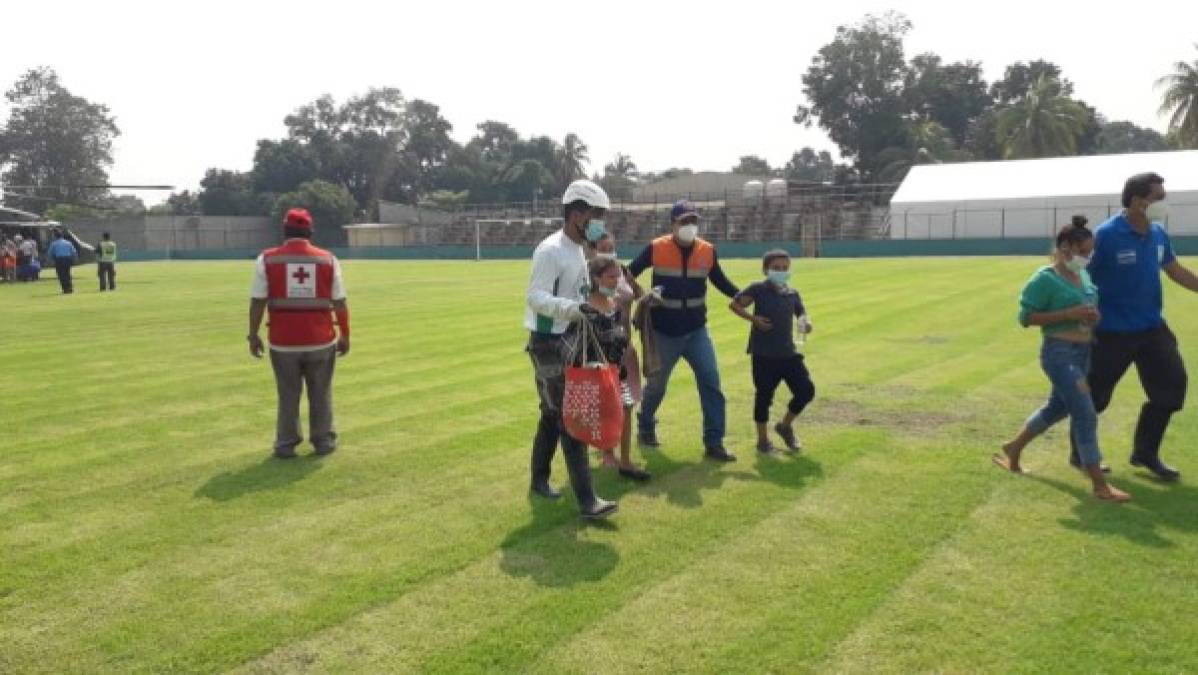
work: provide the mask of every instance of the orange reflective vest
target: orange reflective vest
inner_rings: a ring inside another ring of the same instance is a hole
[[[652,285],[663,289],[664,308],[682,310],[704,306],[708,276],[715,263],[715,247],[704,239],[696,238],[690,249],[689,255],[685,256],[672,236],[667,235],[654,240],[651,245]]]

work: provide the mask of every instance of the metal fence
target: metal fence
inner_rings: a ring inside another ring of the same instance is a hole
[[[1073,204],[988,208],[966,205],[954,208],[897,208],[889,203],[894,186],[793,187],[785,196],[744,198],[744,194],[718,193],[680,195],[694,200],[702,215],[700,235],[716,243],[794,242],[807,254],[818,255],[823,241],[999,239],[1047,239],[1076,212],[1086,215],[1093,227],[1120,210],[1119,204],[1097,198]],[[563,225],[559,199],[511,203],[462,206],[448,211],[399,205],[392,211],[419,221],[360,225],[347,229],[318,227],[322,245],[368,249],[410,247],[409,253],[421,250],[446,257],[483,257],[486,249],[530,249]],[[149,216],[131,220],[67,223],[83,241],[98,242],[102,232],[108,231],[124,251],[143,251],[162,257],[202,256],[206,252],[239,255],[278,244],[280,233],[277,224],[268,218]],[[616,200],[604,220],[622,248],[641,246],[671,230],[669,214],[673,199],[642,202]],[[1174,202],[1165,228],[1177,235],[1198,235],[1198,202]]]
[[[1086,216],[1092,229],[1122,210],[1120,203],[1101,200],[1088,200],[1084,202],[1069,204],[1056,203],[1034,206],[983,208],[968,206],[956,208],[901,208],[896,205],[889,208],[889,217],[882,225],[879,236],[893,239],[942,240],[989,238],[1004,239],[1050,238],[1076,214]],[[1173,235],[1198,235],[1198,202],[1170,202],[1169,214],[1162,226]]]

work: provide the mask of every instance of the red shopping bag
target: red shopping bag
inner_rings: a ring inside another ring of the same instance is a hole
[[[610,450],[619,445],[622,433],[624,412],[621,395],[618,365],[607,363],[593,330],[585,319],[582,323],[582,354],[581,365],[574,365],[574,359],[565,371],[565,389],[563,403],[563,421],[567,433],[578,441],[602,450]],[[594,346],[597,354],[588,353],[590,344]],[[589,356],[596,356],[601,360],[589,361]]]

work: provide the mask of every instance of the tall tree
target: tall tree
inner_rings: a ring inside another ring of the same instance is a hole
[[[962,161],[969,158],[968,154],[957,149],[949,131],[936,121],[928,120],[908,121],[907,144],[889,148],[879,154],[879,169],[873,178],[878,182],[893,183],[902,181],[911,167],[919,164],[940,163],[946,161]]]
[[[636,164],[628,154],[618,153],[613,161],[605,166],[605,175],[616,175],[629,178],[636,178],[638,175],[638,169]]]
[[[278,141],[259,139],[253,161],[252,180],[254,190],[259,193],[282,193],[292,191],[300,184],[318,178],[321,174],[321,164],[320,159],[311,148],[293,137]]]
[[[638,174],[637,166],[630,156],[622,153],[617,153],[613,161],[605,165],[603,175],[598,177],[597,182],[601,185],[611,198],[624,200],[631,199]]]
[[[554,176],[552,172],[535,159],[524,159],[510,166],[504,173],[501,180],[506,200],[511,201],[533,201],[538,195],[550,195],[556,188],[558,179]]]
[[[755,155],[746,155],[739,158],[738,164],[731,168],[731,172],[735,174],[741,174],[755,176],[767,176],[772,174],[773,170],[770,166],[767,160]]]
[[[511,157],[513,148],[519,140],[519,135],[514,128],[504,123],[492,120],[488,120],[476,126],[478,132],[468,145],[476,147],[481,157],[484,161],[503,164]]]
[[[1052,95],[1073,96],[1073,83],[1063,76],[1061,68],[1052,62],[1041,60],[1034,60],[1026,63],[1017,62],[1008,66],[1002,79],[995,82],[991,87],[991,95],[999,105],[1009,105],[1026,97],[1039,80],[1043,79],[1052,85],[1051,91]]]
[[[818,152],[809,146],[805,146],[793,154],[791,159],[786,165],[783,171],[785,177],[790,180],[824,183],[833,181],[835,161],[827,150]]]
[[[1076,154],[1079,140],[1085,131],[1089,117],[1085,108],[1062,93],[1064,90],[1060,83],[1043,74],[1023,98],[1002,109],[997,118],[996,135],[1003,148],[1004,157],[1008,159],[1050,157]]]
[[[415,182],[414,170],[401,154],[407,140],[405,121],[406,103],[400,91],[394,88],[372,88],[363,95],[354,97],[339,106],[333,98],[326,95],[307,105],[302,106],[284,120],[290,138],[309,149],[319,164],[321,179],[346,187],[362,209],[369,209],[378,198],[411,199],[412,186]]]
[[[555,187],[558,192],[564,192],[569,183],[575,180],[586,176],[585,164],[589,163],[589,149],[576,133],[568,133],[558,151],[554,171],[557,183]]]
[[[1156,85],[1164,89],[1159,114],[1169,116],[1168,130],[1175,135],[1181,147],[1198,149],[1198,59],[1192,62],[1179,61],[1174,64],[1174,71],[1158,80]]]
[[[69,201],[96,201],[108,194],[105,189],[79,187],[85,185],[104,185],[108,183],[107,169],[112,165],[112,141],[120,132],[107,106],[91,102],[73,94],[61,84],[54,70],[44,67],[27,71],[5,95],[11,109],[8,121],[0,132],[0,177],[6,185],[35,186],[31,192],[44,199],[7,198],[7,203],[16,208],[41,212],[49,203],[46,199]]]
[[[902,41],[913,25],[904,15],[891,12],[880,17],[869,15],[857,25],[838,27],[833,41],[820,49],[802,79],[804,92],[810,104],[797,106],[794,122],[807,125],[816,120],[838,146],[842,155],[855,161],[859,170],[867,174],[877,170],[877,155],[886,148],[905,145],[905,125],[902,89],[907,70]]]
[[[441,115],[439,106],[419,99],[415,99],[408,103],[404,116],[404,122],[407,134],[405,153],[410,160],[416,171],[415,181],[417,198],[432,188],[437,172],[443,168],[456,144],[449,135],[452,130],[452,124]]]
[[[936,122],[948,132],[954,143],[959,146],[965,143],[971,123],[991,107],[992,103],[980,64],[972,61],[958,62],[945,65],[940,57],[933,53],[924,53],[913,58],[904,80],[903,98],[909,112],[922,119]]]
[[[273,214],[277,222],[281,222],[286,211],[292,208],[305,208],[311,213],[314,223],[314,241],[320,244],[335,246],[344,244],[346,237],[340,226],[352,222],[357,205],[353,197],[344,187],[320,180],[315,180],[301,184],[295,191],[281,194],[273,205]]]
[[[212,168],[207,170],[200,184],[201,190],[196,198],[204,215],[233,216],[267,215],[269,211],[269,205],[264,203],[253,190],[252,174]]]
[[[1095,150],[1095,154],[1116,154],[1140,152],[1152,152],[1169,150],[1169,145],[1165,137],[1155,130],[1140,127],[1129,121],[1116,121],[1102,125],[1097,141]]]

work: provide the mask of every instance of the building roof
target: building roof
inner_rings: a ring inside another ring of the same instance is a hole
[[[891,201],[892,206],[905,203],[948,202],[1113,195],[1119,195],[1127,178],[1138,173],[1152,171],[1165,178],[1165,189],[1170,193],[1198,191],[1198,151],[1163,152],[961,163],[916,166],[911,169]]]

